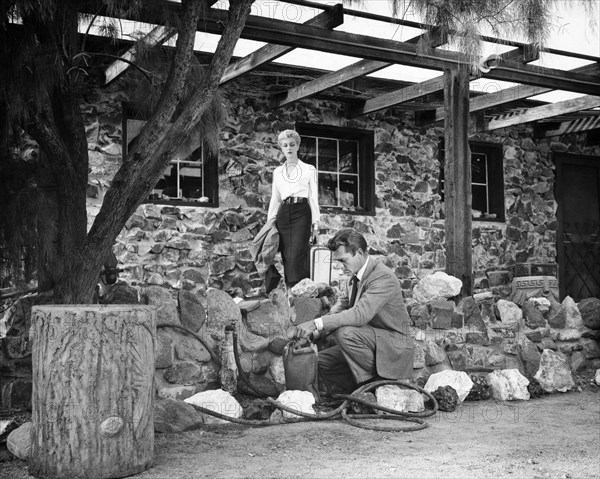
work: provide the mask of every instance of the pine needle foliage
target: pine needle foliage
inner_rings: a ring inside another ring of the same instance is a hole
[[[559,4],[574,8],[585,8],[591,29],[595,29],[598,9],[598,0],[571,0],[566,3],[562,0],[390,0],[393,16],[402,18],[410,14],[416,14],[421,21],[439,29],[442,37],[447,39],[450,46],[465,55],[467,61],[474,65],[479,61],[482,53],[482,35],[490,35],[503,39],[518,39],[534,45],[543,52],[553,28],[553,7]],[[346,0],[351,4],[360,2],[360,0]]]

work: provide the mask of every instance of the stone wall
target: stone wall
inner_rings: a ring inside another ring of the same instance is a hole
[[[319,239],[322,244],[340,227],[352,227],[366,235],[371,253],[380,256],[400,277],[413,323],[413,334],[416,340],[415,378],[423,378],[434,371],[446,368],[517,368],[531,377],[540,349],[557,349],[577,363],[575,369],[598,366],[597,336],[581,327],[577,337],[558,332],[563,326],[548,323],[558,310],[544,312],[537,323],[503,318],[498,302],[511,299],[511,281],[514,275],[556,274],[556,204],[553,193],[554,183],[553,150],[600,155],[600,150],[585,147],[585,135],[571,135],[551,140],[532,140],[529,126],[475,135],[473,139],[503,144],[506,222],[473,221],[473,258],[475,291],[485,294],[456,303],[439,299],[423,303],[413,298],[413,289],[422,279],[445,268],[443,203],[439,194],[438,146],[444,130],[439,126],[416,127],[413,113],[392,109],[353,120],[345,120],[337,103],[324,100],[306,100],[284,109],[272,111],[266,92],[251,74],[241,82],[230,84],[224,93],[229,111],[221,135],[219,170],[219,204],[218,208],[147,204],[140,206],[119,236],[114,249],[123,273],[107,301],[155,304],[159,312],[157,384],[161,397],[184,397],[218,384],[222,335],[225,325],[234,320],[240,331],[240,351],[243,364],[257,386],[271,395],[283,388],[281,357],[286,325],[297,312],[289,309],[280,289],[263,301],[258,312],[244,319],[232,298],[253,297],[262,292],[262,281],[255,269],[247,246],[266,219],[273,170],[282,160],[276,144],[276,133],[299,122],[357,127],[375,131],[376,185],[376,212],[374,216],[329,212],[323,214]],[[99,210],[105,192],[121,161],[122,121],[121,101],[126,100],[117,83],[110,88],[90,94],[84,108],[90,151],[90,173],[88,191],[89,226]],[[227,176],[227,165],[234,161],[243,167],[243,175],[233,181]],[[319,309],[301,312],[307,320]],[[535,314],[531,306],[521,305],[526,314]]]

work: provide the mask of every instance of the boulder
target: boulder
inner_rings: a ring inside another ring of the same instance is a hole
[[[426,366],[432,366],[438,364],[442,362],[446,359],[446,355],[442,347],[438,346],[434,341],[430,340],[426,341],[424,346],[425,358]]]
[[[523,313],[525,321],[526,326],[532,329],[541,328],[545,327],[546,321],[542,313],[538,308],[534,302],[530,299],[524,303],[523,308]]]
[[[220,414],[238,419],[243,417],[243,409],[236,399],[229,393],[220,389],[198,393],[184,400],[187,403],[202,407]],[[231,422],[202,412],[201,414],[206,424],[231,424]]]
[[[600,299],[596,298],[585,298],[578,303],[578,308],[580,312],[582,319],[582,323],[587,327],[594,330],[600,330]]]
[[[290,390],[289,391],[285,391],[278,396],[277,401],[281,404],[289,408],[294,409],[300,412],[310,414],[315,414],[313,407],[315,403],[315,399],[312,393],[308,391]],[[283,417],[286,419],[296,419],[302,416],[298,415],[284,410],[282,410]]]
[[[375,394],[378,405],[403,412],[421,412],[425,410],[423,395],[416,390],[403,388],[401,386],[393,385],[384,385],[379,387],[375,390]]]
[[[456,391],[450,386],[442,387],[441,386],[431,393],[436,400],[438,404],[438,408],[440,411],[451,412],[455,411],[458,404],[458,395]]]
[[[534,377],[538,380],[543,389],[547,392],[566,392],[575,386],[574,382],[569,364],[566,358],[563,354],[554,352],[546,348],[542,354],[538,371]]]
[[[184,327],[194,332],[198,332],[206,320],[206,311],[198,296],[188,291],[181,290],[178,295],[181,322]]]
[[[492,393],[490,385],[485,376],[481,375],[473,374],[468,374],[473,383],[473,386],[467,397],[466,396],[465,401],[471,401],[486,400],[492,397]]]
[[[432,374],[429,378],[424,388],[426,391],[431,393],[436,390],[441,386],[452,386],[458,394],[459,403],[463,402],[468,395],[473,386],[473,382],[465,371],[444,370],[440,372]]]
[[[193,407],[180,400],[172,398],[164,398],[154,402],[154,429],[156,433],[164,433],[179,432],[199,428],[203,423],[203,418]]]
[[[209,289],[207,292],[208,305],[207,303],[207,311],[206,328],[209,335],[216,341],[222,341],[224,337],[224,332],[225,326],[234,323],[239,325],[241,321],[241,312],[238,306],[230,295],[221,290],[215,289]]]
[[[584,325],[581,314],[574,300],[570,296],[566,296],[563,301],[562,304],[565,310],[566,314],[565,328],[570,329],[582,329]]]
[[[31,448],[31,432],[33,427],[33,423],[28,421],[14,430],[8,435],[6,443],[7,449],[16,457],[23,461],[28,460]]]
[[[435,299],[445,299],[453,297],[459,294],[462,287],[462,281],[441,271],[437,271],[431,275],[428,275],[422,278],[413,290],[413,298],[423,305]]]
[[[523,312],[521,308],[514,302],[502,299],[499,299],[496,305],[498,309],[502,323],[508,324],[509,323],[521,323],[523,319]]]
[[[505,401],[510,400],[529,400],[530,396],[527,386],[529,385],[529,380],[516,369],[506,369],[502,370],[496,370],[487,375],[487,380],[490,385],[492,392],[492,396],[496,399]]]

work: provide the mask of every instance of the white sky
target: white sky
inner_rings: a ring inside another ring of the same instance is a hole
[[[571,0],[562,0],[557,2],[553,24],[553,31],[547,47],[587,54],[600,58],[600,1],[597,6],[594,19],[590,22],[582,6]],[[403,41],[420,34],[421,30],[400,25],[359,18],[345,15],[344,22],[336,30],[394,40]],[[295,49],[274,61],[283,64],[298,65],[334,71],[361,60],[357,58],[302,49]],[[283,3],[276,0],[256,0],[251,14],[302,23],[320,13],[320,9]],[[369,76],[413,82],[419,82],[441,75],[438,71],[398,65],[392,65]],[[563,56],[542,53],[539,60],[530,64],[563,70],[567,70],[588,64],[589,61],[573,59]],[[346,7],[353,9],[391,17],[391,8],[388,0],[363,0],[362,4],[355,4]],[[515,85],[510,83],[480,78],[470,83],[472,90],[493,92]],[[219,39],[216,35],[197,33],[196,50],[208,52],[213,52]],[[245,56],[260,47],[263,43],[241,39],[235,48],[234,56]],[[551,102],[582,96],[576,93],[553,91],[533,98]],[[498,54],[512,47],[486,43],[484,47],[484,55]],[[227,0],[221,0],[215,4],[213,8],[227,8]],[[409,10],[404,17],[408,20],[421,21]],[[324,0],[317,0],[318,3],[332,5],[339,2]],[[132,27],[138,30],[142,28],[139,24]],[[511,40],[525,41],[525,39],[511,38]]]

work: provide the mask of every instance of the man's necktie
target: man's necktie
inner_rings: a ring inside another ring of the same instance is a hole
[[[358,286],[359,278],[355,275],[353,275],[351,280],[352,282],[352,286],[350,299],[349,306],[351,307],[354,305],[356,298]]]

